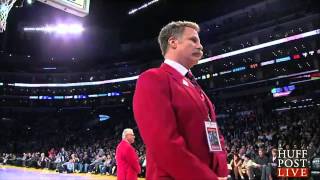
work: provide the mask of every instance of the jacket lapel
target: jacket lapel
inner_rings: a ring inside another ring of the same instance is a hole
[[[170,66],[164,63],[163,62],[160,68],[161,69],[162,69],[168,73],[175,79],[178,84],[184,88],[184,89],[188,94],[197,106],[198,107],[200,111],[207,114],[206,110],[201,101],[197,91],[190,81],[179,73],[179,72]]]

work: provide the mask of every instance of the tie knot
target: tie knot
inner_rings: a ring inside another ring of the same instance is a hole
[[[188,79],[193,81],[194,79],[195,81],[195,78],[191,72],[189,70],[186,75],[186,76]]]
[[[192,73],[189,71],[188,71],[186,75],[186,76],[191,82],[195,87],[199,87],[200,89],[200,87]]]

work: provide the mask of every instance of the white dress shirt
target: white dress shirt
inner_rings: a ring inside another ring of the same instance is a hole
[[[165,59],[164,63],[168,65],[176,70],[181,74],[183,75],[181,76],[185,76],[189,70],[187,69],[182,65],[174,61],[169,59]]]

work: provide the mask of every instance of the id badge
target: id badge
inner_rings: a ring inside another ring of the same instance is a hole
[[[205,127],[208,144],[209,150],[211,152],[219,151],[222,151],[222,148],[220,143],[218,130],[216,122],[209,121],[205,121]]]

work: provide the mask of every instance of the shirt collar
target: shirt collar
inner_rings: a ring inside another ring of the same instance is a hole
[[[181,76],[185,76],[189,70],[187,69],[182,65],[174,61],[169,59],[165,59],[164,63],[170,66],[176,70],[181,74],[183,75]]]

